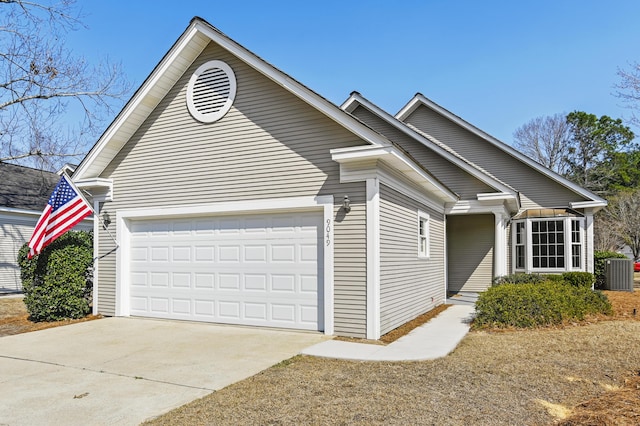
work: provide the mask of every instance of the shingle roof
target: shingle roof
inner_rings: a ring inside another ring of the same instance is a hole
[[[39,211],[43,210],[53,190],[60,178],[56,173],[0,162],[0,207]]]

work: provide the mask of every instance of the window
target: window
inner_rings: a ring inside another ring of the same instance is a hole
[[[572,245],[571,248],[572,268],[581,268],[582,264],[581,260],[582,258],[582,248],[581,241],[582,243],[580,222],[577,220],[571,220],[571,241]]]
[[[583,237],[584,219],[565,215],[564,217],[544,218],[528,217],[524,219],[514,219],[512,230],[513,234],[512,238],[513,250],[512,257],[515,270],[521,272],[555,272],[577,270],[583,270]]]
[[[515,247],[516,269],[525,269],[525,222],[518,222],[515,224],[516,228]]]
[[[429,215],[422,212],[418,212],[418,257],[424,258],[428,258],[430,253],[429,252]]]

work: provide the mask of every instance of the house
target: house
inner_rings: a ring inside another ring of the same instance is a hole
[[[388,114],[356,92],[339,108],[196,17],[86,156],[72,177],[76,184],[92,194],[95,211],[112,220],[108,228],[95,226],[95,253],[101,256],[94,269],[94,311],[106,315],[152,317],[321,331],[325,333],[374,339],[444,302],[448,292],[483,291],[494,277],[517,271],[552,272],[592,270],[593,213],[607,204],[604,200],[548,170],[418,93],[397,115]]]
[[[0,293],[13,292],[18,292],[22,290],[20,275],[20,269],[17,263],[18,251],[30,238],[34,228],[52,192],[61,177],[56,173],[30,168],[8,163],[0,162]],[[77,229],[92,229],[91,219],[87,219],[83,223],[79,224]]]

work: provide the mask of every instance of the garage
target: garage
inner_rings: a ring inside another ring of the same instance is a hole
[[[182,217],[131,220],[129,224],[129,295],[130,315],[135,316],[312,330],[323,330],[323,272],[322,215],[317,212],[296,212],[292,213]]]

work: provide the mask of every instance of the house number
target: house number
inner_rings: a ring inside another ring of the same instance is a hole
[[[329,246],[331,242],[330,236],[331,226],[331,219],[327,219],[326,224],[326,246]]]

